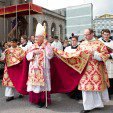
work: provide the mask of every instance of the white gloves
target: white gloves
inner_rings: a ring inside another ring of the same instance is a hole
[[[96,50],[94,53],[94,57],[93,57],[95,60],[102,61],[102,58],[100,57],[98,52]]]

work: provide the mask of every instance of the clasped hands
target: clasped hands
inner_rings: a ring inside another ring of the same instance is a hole
[[[42,53],[43,52],[39,50],[35,50],[33,53],[33,55],[38,55]]]
[[[102,61],[102,58],[100,57],[100,53],[97,51],[93,49],[90,51],[90,54],[94,57],[92,58],[98,61]]]

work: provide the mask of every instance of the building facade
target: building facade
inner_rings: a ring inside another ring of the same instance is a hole
[[[56,36],[60,36],[58,37],[64,39],[65,37],[66,32],[65,34],[66,21],[65,16],[60,14],[53,11],[51,11],[47,9],[43,8],[43,15],[40,15],[40,14],[32,16],[31,19],[33,22],[32,22],[35,26],[36,24],[35,23],[37,22],[42,23],[43,26],[45,23],[46,27],[46,32],[48,36],[52,35],[50,36],[58,35]],[[33,32],[35,32],[35,27],[34,30]]]
[[[28,23],[28,25],[26,34],[29,38],[30,35],[34,35],[35,33],[35,31],[37,23],[40,23],[46,26],[46,33],[48,37],[51,36],[58,35],[60,39],[61,38],[64,39],[65,37],[65,33],[66,35],[65,30],[66,22],[65,15],[58,13],[54,11],[49,10],[44,8],[42,8],[42,10],[43,14],[37,14],[29,16],[24,16],[26,19]],[[0,18],[0,25],[2,28],[0,31],[0,41],[7,41],[8,39],[8,33],[12,32],[11,31],[11,28],[12,24],[11,26],[12,20],[15,18],[13,17],[14,18],[10,18],[4,19],[5,18]],[[32,2],[32,0],[1,0],[0,5],[1,8],[12,5],[21,4],[25,3]]]
[[[83,39],[83,35],[84,29],[88,28],[92,28],[93,18],[93,5],[91,4],[84,4],[86,5],[82,5],[70,7],[66,8],[66,25],[67,37],[68,37],[73,33],[80,36],[79,39],[79,40]]]
[[[102,29],[109,29],[111,32],[112,37],[113,35],[113,15],[107,14],[105,14],[101,16],[95,18],[93,22],[93,29],[94,29],[97,36],[100,36],[101,34]]]
[[[30,16],[25,16],[26,19],[28,23],[28,26],[26,31],[26,35],[29,37],[31,36],[29,35],[34,35],[35,33],[37,23],[41,23],[46,26],[46,33],[48,37],[51,36],[58,35],[61,40],[61,38],[64,39],[66,37],[70,37],[72,33],[79,35],[79,40],[83,39],[83,33],[84,29],[88,28],[92,28],[93,17],[93,13],[92,12],[93,8],[92,4],[84,4],[86,5],[75,6],[61,9],[55,10],[52,11],[45,8],[42,8],[43,12],[43,14],[38,14]],[[0,26],[2,26],[2,29],[0,31],[0,41],[2,40],[7,41],[8,39],[8,33],[10,33],[12,28],[11,27],[12,20],[14,20],[14,18],[10,18],[6,19],[0,18]],[[31,2],[34,0],[0,0],[0,7],[8,6],[12,5],[21,4]],[[4,26],[6,27],[3,27]]]

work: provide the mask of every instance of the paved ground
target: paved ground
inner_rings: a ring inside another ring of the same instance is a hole
[[[22,99],[17,99],[17,93],[15,99],[16,97],[16,99],[10,102],[6,102],[5,100],[4,93],[4,88],[0,86],[0,113],[65,113],[63,112],[68,113],[81,113],[79,112],[83,109],[82,102],[83,101],[77,101],[69,98],[64,94],[58,94],[52,95],[52,105],[51,105],[47,108],[39,108],[35,105],[30,104],[28,101],[28,96],[26,96],[26,97]],[[92,113],[113,113],[113,96],[111,100],[111,101],[104,106],[106,107],[100,110],[97,110],[97,109],[91,112]]]

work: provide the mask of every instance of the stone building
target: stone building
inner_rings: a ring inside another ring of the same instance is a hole
[[[58,35],[60,39],[61,38],[64,39],[67,35],[68,39],[71,35],[71,33],[73,33],[79,35],[79,40],[83,39],[83,33],[84,29],[92,27],[93,17],[92,9],[93,11],[93,5],[91,4],[84,4],[84,5],[69,7],[61,9],[53,10],[52,11],[45,8],[42,8],[42,10],[43,14],[37,14],[30,16],[25,16],[26,19],[29,24],[28,25],[26,34],[28,37],[35,34],[35,30],[37,23],[41,23],[46,26],[46,30],[47,36],[51,36]],[[0,41],[4,41],[8,40],[8,34],[11,30],[11,23],[14,18],[10,18],[6,19],[0,18],[0,25],[2,29],[0,31]],[[0,7],[8,6],[13,5],[26,3],[31,2],[33,2],[33,0],[0,0]],[[6,27],[3,27],[4,26]]]
[[[30,16],[30,22],[29,20],[29,16],[25,16],[26,20],[27,18],[28,23],[29,23],[27,28],[31,28],[29,29],[27,29],[26,35],[28,36],[33,35],[35,34],[35,30],[37,23],[41,23],[46,26],[46,30],[47,36],[51,36],[58,35],[60,39],[61,38],[65,38],[65,36],[66,32],[65,34],[66,22],[65,16],[64,14],[66,13],[60,13],[56,11],[53,11],[43,8],[42,9],[43,14],[37,14]],[[12,19],[15,19],[13,18],[7,18],[9,19],[0,18],[0,24],[1,28],[0,33],[0,41],[7,41],[8,39],[7,34],[8,36],[8,34],[11,30],[11,23]],[[12,5],[21,4],[29,2],[32,2],[32,0],[0,0],[0,8],[1,8]],[[65,12],[65,10],[61,11],[64,12]],[[3,27],[4,26],[6,27]]]
[[[93,22],[93,28],[95,31],[97,36],[100,36],[101,34],[101,30],[104,29],[109,29],[111,32],[112,37],[113,35],[113,15],[107,14],[105,14],[101,16],[95,18]]]

